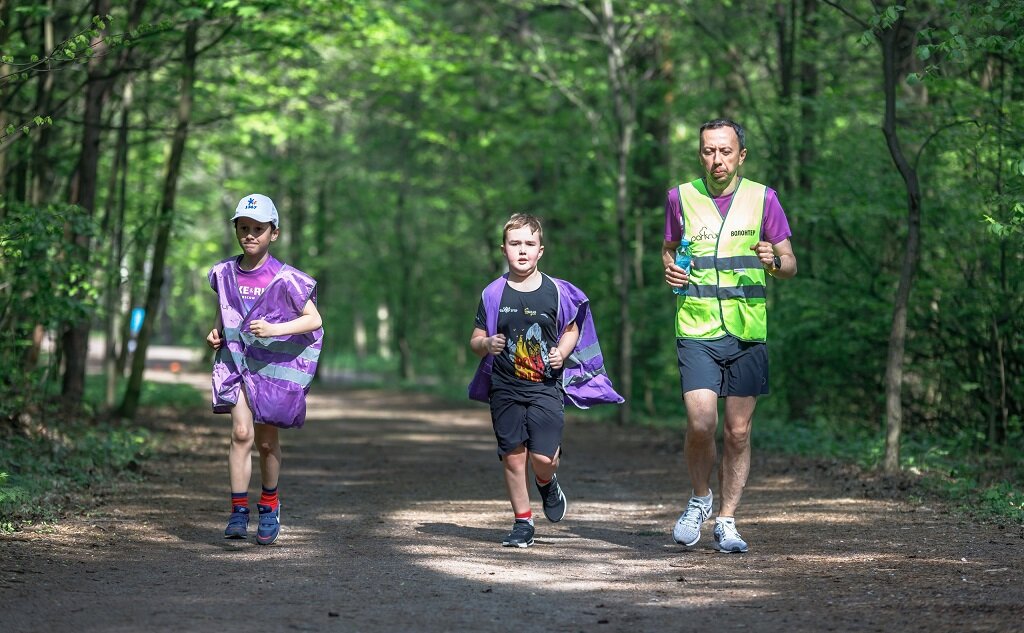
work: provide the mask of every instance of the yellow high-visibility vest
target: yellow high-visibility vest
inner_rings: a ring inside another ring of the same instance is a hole
[[[767,341],[766,271],[751,247],[759,241],[766,198],[766,185],[740,178],[724,221],[702,178],[678,186],[683,221],[691,251],[691,269],[688,286],[683,295],[677,295],[676,318],[676,337],[713,340],[730,334],[744,341]]]

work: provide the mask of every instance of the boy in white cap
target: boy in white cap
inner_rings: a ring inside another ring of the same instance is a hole
[[[268,251],[280,232],[278,211],[269,196],[252,194],[239,200],[232,219],[242,254],[219,262],[208,272],[209,281],[219,300],[216,326],[207,334],[207,344],[216,351],[213,370],[213,412],[231,414],[232,430],[229,460],[232,511],[224,534],[225,538],[246,539],[249,519],[248,489],[252,471],[251,454],[254,443],[259,452],[262,487],[256,543],[268,545],[276,541],[280,531],[280,505],[278,486],[282,456],[278,428],[301,428],[306,416],[305,398],[316,369],[322,342],[322,320],[316,306],[316,282],[312,277],[274,258]]]

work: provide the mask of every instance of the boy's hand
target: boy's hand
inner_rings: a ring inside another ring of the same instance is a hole
[[[206,342],[212,349],[217,350],[222,346],[222,340],[218,329],[212,329],[206,338]]]
[[[488,354],[496,355],[505,349],[506,343],[506,336],[502,334],[497,334],[493,336],[485,338],[485,343],[484,347]]]
[[[562,368],[564,359],[560,351],[556,346],[549,349],[548,358],[548,362],[551,369],[557,370]]]
[[[274,332],[276,331],[274,324],[269,323],[262,319],[256,319],[250,323],[249,331],[257,337],[270,337],[275,336]]]

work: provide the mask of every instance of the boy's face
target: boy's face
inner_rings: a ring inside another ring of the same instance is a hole
[[[259,222],[254,219],[240,216],[235,222],[236,237],[245,257],[259,259],[268,252],[271,242],[276,241],[280,231],[270,223]]]
[[[544,247],[540,242],[539,234],[534,232],[527,226],[511,229],[507,231],[502,249],[506,257],[510,272],[521,277],[526,277],[532,274],[537,268],[538,263],[543,254]]]

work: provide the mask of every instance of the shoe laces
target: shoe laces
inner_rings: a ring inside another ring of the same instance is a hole
[[[716,527],[720,529],[721,537],[721,541],[732,540],[742,540],[734,522],[720,521],[716,523]]]
[[[524,521],[516,521],[513,526],[511,533],[512,536],[526,536],[532,531],[533,527],[528,522]]]
[[[685,511],[679,521],[686,526],[694,528],[699,528],[702,523],[706,520],[710,513],[710,509],[695,498],[691,498]]]
[[[546,487],[544,497],[545,504],[549,506],[556,505],[560,500],[560,490],[556,481],[552,480]]]

